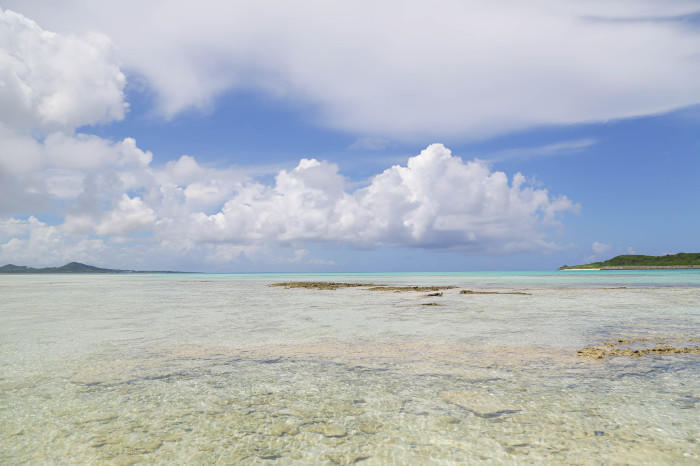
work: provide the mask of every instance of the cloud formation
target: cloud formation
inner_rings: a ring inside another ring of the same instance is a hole
[[[63,32],[85,32],[97,29],[115,41],[126,69],[143,77],[156,93],[160,112],[169,118],[188,108],[208,108],[219,94],[231,90],[251,90],[312,106],[317,123],[364,135],[402,139],[479,138],[540,125],[557,125],[608,120],[664,112],[700,102],[700,29],[681,18],[699,10],[696,1],[627,0],[619,2],[560,0],[490,2],[485,0],[422,2],[415,1],[353,2],[290,1],[277,2],[205,0],[194,3],[185,0],[101,2],[68,0],[59,4],[46,0],[6,0],[5,4]]]
[[[279,172],[273,187],[255,183],[245,185],[214,215],[195,214],[194,228],[200,232],[202,241],[221,241],[248,242],[263,239],[280,243],[303,241],[341,241],[363,247],[383,245],[429,248],[453,248],[476,252],[499,253],[549,249],[555,246],[546,241],[543,229],[556,223],[559,212],[576,210],[576,206],[565,197],[552,198],[546,190],[528,187],[522,174],[516,174],[510,183],[505,173],[492,171],[481,161],[464,162],[441,144],[433,144],[416,156],[409,158],[406,166],[394,166],[373,177],[370,185],[350,193],[344,189],[345,182],[335,165],[304,158],[294,170]]]
[[[77,188],[59,193],[66,206],[63,223],[51,226],[34,218],[25,221],[10,216],[0,225],[4,238],[0,243],[0,261],[17,261],[42,262],[59,254],[76,253],[81,247],[88,248],[77,257],[92,253],[114,258],[120,248],[145,248],[152,255],[166,254],[197,255],[215,263],[225,257],[235,262],[242,255],[253,255],[271,248],[285,248],[291,251],[303,250],[304,244],[329,242],[363,248],[385,246],[450,249],[473,253],[547,252],[559,247],[550,237],[562,213],[578,209],[567,197],[553,197],[545,190],[528,186],[525,178],[517,173],[510,181],[504,173],[493,171],[482,161],[465,162],[440,144],[433,144],[402,166],[396,165],[374,176],[368,186],[350,191],[336,165],[314,159],[302,159],[294,169],[280,171],[271,185],[244,177],[223,186],[196,176],[199,171],[207,172],[206,178],[217,170],[201,168],[193,157],[185,157],[159,168],[147,164],[124,167],[105,164],[97,176],[88,170],[75,171]],[[198,195],[205,184],[209,199],[219,200],[219,207],[207,214],[200,199],[191,200],[193,190]],[[190,166],[190,170],[181,170],[181,164]]]
[[[480,160],[464,161],[441,144],[432,144],[402,165],[395,165],[373,176],[367,185],[357,189],[341,174],[338,165],[312,158],[301,159],[294,169],[279,170],[270,184],[240,171],[202,166],[193,156],[185,155],[161,165],[153,165],[153,155],[130,138],[114,141],[75,131],[80,127],[123,117],[123,77],[109,42],[104,36],[74,36],[48,32],[20,15],[5,11],[0,18],[1,61],[9,66],[0,71],[0,99],[10,106],[0,111],[0,261],[42,265],[74,260],[134,267],[139,264],[123,264],[124,257],[137,258],[147,265],[157,257],[182,257],[200,265],[234,261],[284,250],[281,261],[319,261],[308,255],[308,244],[331,243],[364,249],[384,246],[458,250],[469,253],[506,253],[524,251],[549,251],[558,247],[551,234],[561,214],[578,208],[565,196],[551,196],[546,189],[531,187],[524,176],[517,173],[511,178]],[[60,221],[42,220],[42,214]]]
[[[103,34],[91,33],[81,37],[57,34],[44,30],[33,21],[12,11],[0,9],[0,109],[0,120],[6,128],[38,131],[69,130],[82,125],[108,122],[123,118],[126,107],[123,94],[126,78],[119,68],[110,39]]]

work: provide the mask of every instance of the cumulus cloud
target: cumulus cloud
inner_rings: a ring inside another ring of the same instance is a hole
[[[156,93],[161,113],[168,118],[187,108],[208,108],[216,96],[228,90],[254,90],[279,98],[305,102],[315,108],[318,123],[371,136],[411,139],[454,137],[482,137],[539,125],[580,123],[659,113],[700,102],[700,39],[699,29],[682,17],[699,11],[696,1],[627,0],[619,2],[560,0],[491,2],[486,0],[422,2],[413,1],[349,2],[289,1],[277,2],[204,0],[194,3],[184,0],[143,2],[133,0],[111,3],[70,0],[59,4],[46,0],[7,0],[6,4],[64,32],[99,30],[113,38],[127,67],[146,79]]]
[[[98,235],[127,235],[135,232],[148,231],[153,225],[156,218],[154,211],[145,205],[139,197],[130,198],[127,194],[124,194],[118,203],[116,208],[107,213],[103,221],[97,226],[96,231]]]
[[[143,180],[126,180],[125,173],[146,167],[150,163],[151,154],[137,148],[134,139],[127,138],[116,143],[95,136],[75,133],[77,127],[108,122],[123,118],[126,107],[123,92],[126,77],[120,70],[111,41],[103,34],[92,33],[79,35],[59,34],[43,29],[33,21],[12,11],[0,9],[0,214],[40,212],[50,207],[54,199],[69,200],[79,196],[87,179],[93,176],[106,177],[102,170],[109,168],[122,171],[121,189],[130,189],[132,185],[143,184]]]
[[[0,220],[0,255],[5,263],[52,265],[75,260],[96,263],[101,263],[107,248],[103,240],[96,238],[78,237],[68,234],[59,226],[48,225],[32,216],[25,220],[15,219],[8,219]]]
[[[110,39],[102,34],[93,33],[80,36],[57,34],[44,30],[32,20],[14,12],[0,9],[0,121],[6,127],[21,130],[35,131],[68,130],[84,125],[106,122],[123,118],[126,106],[123,99],[125,77],[119,68]]]
[[[546,190],[529,187],[522,175],[516,173],[511,182],[503,172],[492,172],[486,164],[479,161],[464,162],[441,144],[433,144],[407,162],[406,166],[394,166],[375,176],[367,187],[349,193],[345,188],[345,181],[334,164],[304,158],[294,170],[280,172],[272,186],[253,183],[244,186],[214,215],[194,214],[191,234],[206,242],[240,242],[271,241],[290,244],[300,241],[340,241],[363,247],[383,245],[431,248],[454,248],[480,252],[506,252],[549,249],[556,246],[546,240],[545,230],[556,224],[557,214],[566,211],[574,211],[578,208],[565,197],[551,197]]]
[[[523,175],[517,174],[510,178],[503,172],[493,171],[483,160],[464,161],[440,144],[433,144],[401,165],[395,165],[374,176],[367,186],[353,190],[335,163],[303,158],[294,169],[280,171],[270,185],[243,176],[230,182],[223,191],[230,193],[217,209],[208,214],[200,204],[191,202],[188,192],[205,184],[202,177],[217,175],[218,170],[201,167],[193,157],[183,157],[160,168],[150,166],[149,160],[125,170],[116,164],[95,175],[84,169],[80,194],[71,198],[71,192],[61,193],[69,206],[62,224],[46,225],[35,219],[26,221],[6,217],[0,227],[1,258],[23,257],[19,252],[25,247],[40,254],[52,247],[78,253],[73,244],[114,257],[114,247],[145,247],[151,255],[163,254],[193,256],[213,264],[283,248],[291,255],[286,261],[318,260],[307,256],[305,245],[328,242],[362,248],[387,246],[461,250],[466,253],[507,253],[525,251],[550,251],[560,246],[552,238],[562,213],[576,211],[579,207],[564,196],[551,196],[547,190],[530,186]],[[230,170],[222,170],[217,179],[223,180]],[[132,186],[123,179],[143,181]],[[127,194],[136,187],[142,195]]]
[[[223,203],[230,198],[233,192],[242,180],[247,179],[247,175],[243,172],[230,169],[214,169],[202,167],[193,156],[183,155],[178,160],[168,162],[165,166],[165,170],[158,175],[161,183],[169,186],[170,194],[180,197],[182,202],[191,210],[201,210],[207,212],[211,210],[220,208]]]
[[[153,184],[153,174],[150,168],[152,154],[139,148],[133,138],[127,138],[116,142],[85,134],[52,133],[42,140],[36,140],[30,135],[16,134],[4,140],[0,129],[0,214],[27,211],[35,212],[49,205],[52,198],[68,200],[74,199],[84,193],[96,201],[100,196],[115,200],[125,191],[142,189]]]

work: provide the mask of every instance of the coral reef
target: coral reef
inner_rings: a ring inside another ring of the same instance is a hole
[[[682,354],[700,354],[700,346],[697,345],[697,339],[690,339],[683,342],[677,342],[684,346],[677,346],[669,343],[667,339],[660,338],[656,339],[648,338],[634,338],[632,339],[619,339],[613,342],[590,346],[578,350],[577,354],[582,357],[597,359],[602,359],[619,356],[638,357],[649,355]]]

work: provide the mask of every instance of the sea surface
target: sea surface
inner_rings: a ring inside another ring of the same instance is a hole
[[[658,344],[674,347],[697,347],[700,334],[700,270],[598,271],[313,275],[134,274],[130,275],[0,275],[0,464],[119,464],[152,463],[205,464],[452,464],[457,463],[694,464],[700,463],[700,355],[696,353],[626,355],[594,359],[576,353],[583,348],[623,340],[626,347],[643,349]],[[437,297],[414,291],[375,291],[365,287],[330,290],[270,287],[274,283],[304,280],[403,285],[456,286]],[[460,294],[460,290],[485,291],[493,294]]]

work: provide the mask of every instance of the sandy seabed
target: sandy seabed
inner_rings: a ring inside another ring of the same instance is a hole
[[[6,300],[0,307],[4,325],[0,335],[0,463],[36,463],[393,464],[516,463],[577,463],[696,464],[700,459],[698,412],[700,397],[699,359],[696,352],[646,351],[658,347],[697,348],[700,287],[637,287],[607,282],[604,287],[553,288],[521,285],[490,287],[453,277],[406,283],[395,277],[380,277],[393,287],[421,286],[441,289],[370,291],[370,287],[338,287],[331,289],[269,287],[270,279],[139,277],[26,278],[0,282]],[[423,302],[439,302],[440,307],[423,307]]]

